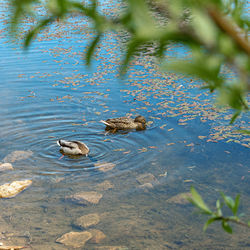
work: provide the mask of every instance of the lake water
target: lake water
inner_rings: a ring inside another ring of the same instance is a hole
[[[14,170],[0,172],[0,185],[17,180],[29,179],[33,181],[32,185],[14,198],[0,200],[0,241],[6,245],[25,245],[29,249],[73,249],[55,241],[65,233],[82,231],[74,222],[81,216],[97,212],[100,217],[100,222],[91,228],[100,229],[107,237],[99,243],[87,242],[83,249],[95,249],[99,246],[125,246],[119,249],[246,249],[250,247],[249,230],[233,225],[234,235],[228,235],[222,231],[220,224],[212,224],[204,234],[201,229],[207,217],[196,213],[194,207],[189,204],[182,204],[172,197],[190,191],[191,184],[199,191],[210,206],[214,207],[220,190],[233,197],[237,194],[241,194],[240,212],[245,213],[244,219],[250,218],[249,181],[250,168],[249,161],[250,138],[234,131],[249,128],[249,118],[246,114],[239,118],[233,126],[229,126],[231,112],[227,111],[220,113],[211,102],[213,97],[205,91],[198,88],[202,83],[197,80],[159,71],[149,51],[147,56],[135,58],[128,73],[123,79],[119,78],[119,64],[123,48],[121,37],[114,34],[108,34],[103,38],[90,69],[85,67],[81,56],[93,34],[87,27],[87,22],[78,18],[72,18],[63,24],[56,24],[39,36],[26,53],[17,44],[9,43],[5,22],[8,17],[5,2],[0,3],[0,73],[1,77],[0,88],[0,162],[12,152],[17,150],[32,151],[32,156],[12,162]],[[105,126],[98,121],[113,117],[128,116],[134,117],[139,114],[146,117],[148,124],[146,131],[135,131],[114,134],[105,132]],[[79,140],[86,143],[90,149],[90,157],[62,157],[55,140],[62,138]],[[95,191],[104,195],[98,204],[83,206],[69,201],[67,197],[83,191]],[[188,57],[188,53],[183,47],[171,45],[168,50],[166,57],[179,56]],[[116,167],[104,173],[97,164],[111,163]],[[112,2],[108,2],[106,11],[108,14],[114,7]],[[224,73],[230,76],[231,72],[225,68]]]

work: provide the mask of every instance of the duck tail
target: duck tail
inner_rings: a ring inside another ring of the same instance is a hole
[[[108,126],[110,126],[110,124],[103,120],[100,120],[100,122]]]
[[[64,146],[69,147],[69,146],[71,142],[70,141],[62,140],[61,139],[57,141],[57,144],[60,146]]]
[[[61,146],[61,140],[58,140],[57,143],[58,146]]]

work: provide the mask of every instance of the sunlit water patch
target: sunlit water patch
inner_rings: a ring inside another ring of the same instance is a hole
[[[82,61],[82,54],[85,45],[93,35],[89,29],[83,37],[83,28],[87,27],[86,19],[80,21],[74,16],[67,23],[57,24],[39,36],[28,52],[24,53],[17,45],[7,43],[6,34],[2,32],[0,68],[1,72],[0,95],[0,141],[1,145],[0,160],[9,159],[12,152],[16,151],[33,152],[29,156],[12,162],[14,170],[0,172],[0,185],[17,180],[30,179],[34,182],[29,188],[14,198],[0,200],[0,241],[7,245],[25,245],[31,249],[68,249],[64,245],[54,242],[66,232],[78,232],[83,231],[75,224],[78,217],[96,212],[100,217],[100,222],[92,227],[102,231],[107,237],[99,243],[86,242],[86,249],[94,249],[98,246],[124,246],[128,249],[246,249],[249,245],[249,232],[242,228],[236,226],[234,236],[228,236],[214,225],[204,235],[202,231],[202,224],[205,218],[193,213],[193,208],[190,204],[178,202],[173,198],[178,194],[188,192],[192,184],[203,194],[209,205],[213,206],[221,190],[232,197],[240,192],[242,201],[240,209],[249,219],[249,138],[231,131],[249,127],[249,118],[244,116],[233,126],[228,126],[230,114],[226,112],[221,114],[211,103],[211,96],[198,88],[204,83],[182,76],[159,72],[150,53],[145,58],[136,58],[132,63],[131,68],[124,79],[119,78],[119,66],[123,41],[113,33],[107,34],[97,52],[96,57],[91,68],[86,68]],[[147,129],[143,131],[127,131],[108,134],[100,120],[127,115],[133,117],[139,114],[144,115],[148,122]],[[62,156],[56,143],[57,139],[80,140],[87,144],[90,149],[89,156],[74,157]],[[68,197],[83,191],[88,192],[96,192],[103,195],[98,204],[83,206],[73,202]],[[179,46],[173,46],[169,51],[169,56],[190,56]],[[0,30],[3,30],[6,12],[2,12]]]

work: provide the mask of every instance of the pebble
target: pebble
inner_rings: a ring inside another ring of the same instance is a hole
[[[94,248],[96,249],[94,250],[129,250],[129,248],[125,246],[98,246]]]
[[[0,198],[12,198],[32,184],[32,181],[30,180],[25,180],[23,181],[15,181],[11,183],[7,183],[3,185],[0,186]]]
[[[0,173],[2,171],[9,170],[13,170],[13,167],[11,163],[0,163]]]
[[[76,248],[83,247],[88,240],[91,239],[92,235],[90,232],[86,231],[82,232],[70,232],[63,235],[55,241],[57,242],[65,245],[66,246]]]
[[[138,188],[146,190],[148,189],[152,189],[153,187],[152,183],[145,183],[143,184],[138,186]]]
[[[3,160],[5,162],[9,162],[13,163],[13,162],[26,159],[33,155],[33,152],[29,150],[27,151],[14,151],[7,155]]]
[[[101,183],[96,186],[96,190],[103,191],[105,191],[113,188],[114,186],[110,181],[106,180],[105,181]]]
[[[154,184],[158,184],[159,182],[153,174],[149,173],[147,173],[139,175],[136,179],[138,183],[142,185],[148,183]]]
[[[174,196],[168,199],[167,200],[168,203],[172,203],[182,205],[190,203],[186,198],[187,196],[190,197],[191,197],[191,193],[189,192],[184,192],[186,193],[181,193]]]
[[[87,192],[84,191],[68,196],[65,198],[73,202],[81,205],[98,204],[103,195],[100,193],[93,191]]]
[[[106,236],[102,231],[95,229],[90,229],[89,231],[92,235],[92,237],[89,241],[89,242],[94,243],[100,243],[104,238],[105,240]]]
[[[0,250],[14,250],[23,249],[27,247],[25,246],[10,246],[0,245]]]
[[[106,172],[111,170],[117,165],[113,163],[103,162],[105,163],[97,163],[93,165],[98,168],[98,170],[102,172]]]
[[[90,214],[79,217],[76,221],[75,225],[76,225],[82,228],[86,228],[91,226],[96,225],[100,222],[100,218],[98,214],[96,213],[92,213],[94,214]]]

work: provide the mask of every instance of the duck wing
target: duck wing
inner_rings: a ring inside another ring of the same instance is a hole
[[[121,117],[119,118],[114,118],[106,120],[107,123],[120,124],[129,124],[134,121],[133,119],[126,117]]]

